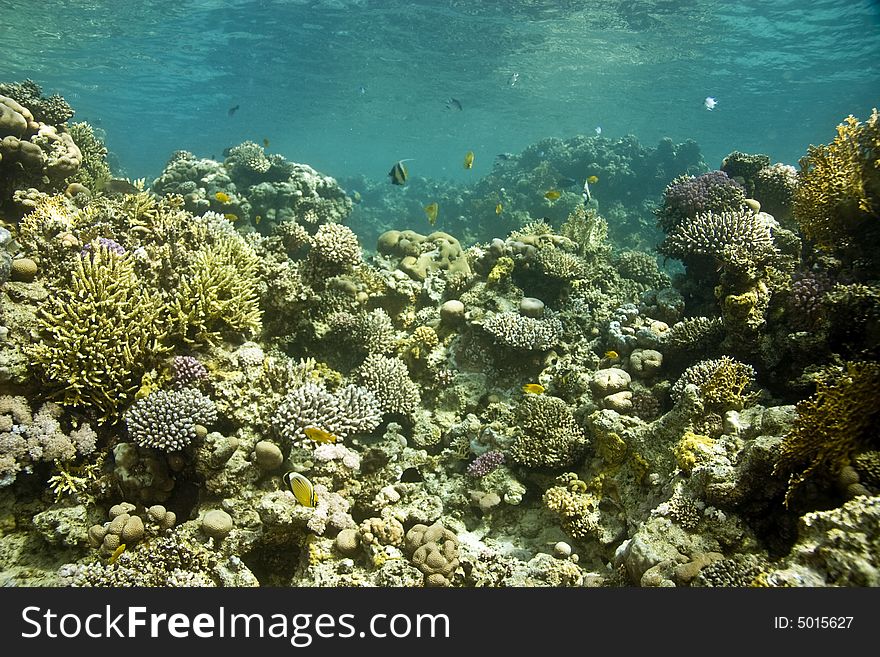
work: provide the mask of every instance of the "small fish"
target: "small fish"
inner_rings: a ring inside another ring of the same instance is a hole
[[[215,192],[215,199],[219,201],[224,204],[228,204],[231,200],[231,197],[226,193],[222,191]]]
[[[704,105],[707,110],[712,111],[716,106],[718,101],[713,97],[706,97],[704,101]]]
[[[533,383],[529,383],[522,386],[522,392],[529,394],[544,394],[545,388],[541,384]]]
[[[367,94],[366,93],[367,91],[365,86],[360,86],[358,90],[361,95]]]
[[[229,117],[231,117],[239,110],[240,106],[241,105],[236,105],[234,106],[229,108],[228,112],[227,113]]]
[[[462,111],[463,108],[461,103],[458,99],[454,98],[449,98],[446,103],[446,108],[455,110]]]
[[[508,80],[508,85],[512,87],[517,83],[519,77],[519,73],[517,72],[513,72],[515,73],[512,73]]]
[[[498,202],[495,207],[495,211],[496,215],[500,215],[501,214],[503,210],[503,206],[501,202]]]
[[[261,223],[262,217],[262,216],[258,214],[258,215],[255,216],[255,220],[254,221],[255,225],[259,225]]]
[[[107,194],[114,195],[119,195],[138,194],[141,190],[127,180],[119,179],[110,179],[105,182],[102,188],[102,191]]]
[[[313,426],[309,426],[302,430],[308,438],[319,443],[333,443],[337,442],[338,438],[337,436],[323,429]]]
[[[619,353],[613,350],[609,350],[605,352],[604,357],[605,359],[614,360],[618,358],[619,358]]]
[[[433,226],[436,222],[439,208],[438,203],[434,202],[424,207],[424,210],[427,216],[429,223]]]
[[[394,165],[387,175],[391,178],[391,183],[395,185],[404,185],[408,176],[408,172],[403,162],[408,160],[401,160],[394,164]]]
[[[582,196],[584,205],[587,205],[592,199],[589,187],[589,178],[584,181],[582,192]]]
[[[496,159],[502,160],[503,161],[507,161],[512,159],[515,157],[512,153],[508,153],[506,152],[504,153],[500,153],[496,155]]]
[[[353,203],[358,204],[362,201],[362,196],[359,191],[354,191],[351,197],[353,202]]]
[[[553,202],[557,200],[561,197],[561,192],[555,189],[551,189],[546,192],[543,196],[547,199]]]
[[[317,497],[312,484],[305,476],[297,472],[291,471],[284,474],[282,478],[285,484],[291,491],[295,497],[302,505],[313,508],[317,506]]]
[[[600,136],[602,132],[602,130],[601,126],[596,126],[594,130],[596,136]]]
[[[264,148],[268,148],[270,145],[270,141],[269,139],[264,137],[262,141]]]
[[[473,151],[468,151],[465,156],[463,163],[464,169],[471,169],[473,166],[474,158],[475,156]]]
[[[225,212],[224,217],[231,222],[236,222],[239,220],[239,216],[237,214],[231,213],[226,213]]]
[[[126,544],[122,543],[117,547],[108,559],[108,565],[112,564],[125,552],[126,548]]]
[[[599,180],[598,176],[594,175],[592,175],[587,178],[587,182],[591,184],[596,184]]]
[[[224,158],[228,157],[231,153],[232,147],[226,147],[222,152],[222,154]]]

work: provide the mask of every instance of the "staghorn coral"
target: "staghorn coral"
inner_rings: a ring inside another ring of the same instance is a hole
[[[794,217],[804,235],[823,249],[840,254],[865,257],[876,266],[878,247],[880,243],[880,115],[875,108],[870,118],[863,124],[851,115],[837,127],[837,136],[829,145],[809,146],[807,155],[800,160],[801,179],[794,195]]]
[[[177,294],[170,307],[173,334],[192,344],[216,344],[230,334],[250,336],[259,333],[262,327],[257,278],[258,259],[253,249],[240,237],[233,233],[220,235],[215,243],[204,247],[195,254],[190,272],[182,278]]]
[[[101,422],[114,419],[139,387],[141,378],[157,361],[164,351],[162,344],[165,335],[160,323],[161,303],[137,278],[130,256],[121,256],[99,245],[89,253],[76,259],[69,286],[48,297],[39,315],[39,329],[44,339],[27,349],[30,362],[40,377],[64,403],[96,410]]]
[[[685,370],[669,391],[675,402],[681,398],[687,385],[694,384],[699,388],[702,399],[709,408],[740,409],[751,399],[746,392],[754,380],[755,373],[752,367],[726,355],[718,359],[701,361]]]
[[[367,357],[356,372],[358,378],[363,385],[375,395],[383,412],[408,415],[414,413],[420,402],[420,395],[418,386],[410,379],[406,364],[398,358],[372,354]]]
[[[194,388],[184,388],[175,390],[158,390],[137,401],[126,411],[124,418],[129,437],[139,446],[156,448],[165,451],[178,451],[189,445],[197,436],[196,424],[206,427],[216,421],[217,415],[216,408],[210,399]]]
[[[274,413],[271,423],[278,436],[292,443],[298,443],[306,440],[304,429],[311,426],[328,431],[341,440],[353,434],[369,433],[378,426],[381,421],[379,402],[374,394],[364,387],[349,385],[334,393],[315,383],[306,383],[289,391]]]
[[[516,411],[518,431],[510,449],[510,454],[516,462],[529,467],[561,468],[572,465],[582,458],[587,439],[575,420],[570,409],[562,399],[545,395],[525,395],[518,404]]]
[[[530,351],[542,351],[554,347],[559,341],[562,335],[562,326],[560,321],[555,318],[536,319],[522,316],[515,312],[498,313],[483,321],[482,328],[493,337],[496,343],[515,349]]]
[[[817,479],[831,480],[858,452],[877,447],[876,425],[880,419],[880,406],[876,403],[880,395],[880,364],[873,362],[850,362],[843,368],[822,378],[817,384],[817,391],[812,397],[796,404],[797,416],[794,427],[783,439],[774,473],[790,476],[786,504],[791,503],[793,496],[804,482]]]
[[[687,261],[693,258],[713,258],[726,263],[741,260],[757,262],[776,252],[771,231],[773,223],[769,215],[744,211],[720,212],[706,212],[684,220],[671,230],[658,248],[662,254]]]

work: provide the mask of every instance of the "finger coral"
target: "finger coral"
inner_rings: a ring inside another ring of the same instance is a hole
[[[139,446],[156,448],[166,451],[176,451],[184,448],[194,440],[197,434],[196,425],[208,426],[216,421],[217,415],[214,404],[210,399],[194,388],[185,388],[176,390],[159,390],[135,402],[126,412],[124,417],[129,436]]]
[[[48,297],[40,314],[39,324],[42,340],[28,349],[33,368],[62,403],[95,410],[101,421],[115,419],[123,407],[132,399],[144,373],[150,369],[163,352],[162,340],[166,337],[160,323],[161,302],[139,281],[130,256],[120,256],[104,247],[99,246],[75,260],[69,286]]]

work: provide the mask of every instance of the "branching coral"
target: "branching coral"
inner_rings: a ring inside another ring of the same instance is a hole
[[[159,390],[135,402],[125,413],[125,421],[129,436],[135,443],[143,447],[152,447],[167,451],[181,450],[193,441],[197,434],[196,425],[209,426],[216,420],[217,414],[214,404],[210,399],[194,388],[185,388],[169,391]]]
[[[682,395],[687,384],[695,384],[700,390],[701,396],[705,404],[714,410],[740,409],[751,399],[746,392],[754,380],[755,373],[752,367],[727,356],[723,356],[718,359],[701,361],[695,365],[688,368],[675,383],[670,392],[676,402]]]
[[[714,171],[698,176],[678,176],[666,188],[664,194],[664,203],[658,214],[660,224],[667,231],[679,224],[683,220],[707,212],[718,213],[739,211],[743,205],[745,198],[744,188],[722,171]]]
[[[574,464],[582,457],[587,440],[582,430],[578,425],[566,403],[559,398],[543,395],[525,395],[515,411],[520,430],[511,447],[510,453],[514,460],[523,465],[533,467],[561,468]]]
[[[758,261],[775,252],[771,230],[773,224],[769,216],[745,211],[716,213],[710,212],[699,214],[690,219],[685,219],[670,231],[658,249],[663,254],[685,260],[693,257],[704,258],[709,257],[724,262],[735,262],[742,259],[754,262]]]
[[[804,482],[818,478],[831,479],[859,452],[878,447],[877,428],[880,418],[880,364],[873,362],[851,362],[841,371],[820,381],[814,396],[798,403],[795,426],[782,442],[780,456],[775,468],[777,474],[790,475],[786,502],[790,503],[793,495]]]
[[[250,336],[260,332],[262,327],[257,278],[258,259],[252,248],[236,235],[221,235],[215,243],[207,246],[196,253],[190,274],[183,277],[178,293],[170,307],[173,333],[190,343],[216,344],[230,333]]]
[[[405,363],[398,358],[374,354],[367,357],[364,362],[357,370],[357,375],[362,384],[376,396],[383,411],[390,413],[410,414],[415,411],[420,402],[420,395],[418,386],[411,380]]]
[[[315,383],[307,383],[289,391],[277,409],[271,421],[276,433],[282,438],[293,443],[305,440],[304,428],[315,427],[329,432],[342,440],[350,435],[368,433],[377,427],[382,419],[378,400],[374,394],[364,387],[350,385],[334,393]]]
[[[812,240],[820,247],[833,252],[865,254],[876,262],[877,247],[880,243],[880,115],[876,108],[865,124],[850,116],[837,127],[837,135],[830,145],[810,146],[807,155],[801,159],[801,180],[794,194],[794,216],[805,236]]]
[[[562,326],[560,321],[555,318],[536,319],[522,316],[515,312],[505,312],[496,314],[484,321],[482,326],[494,339],[496,343],[520,350],[532,350],[537,351],[549,349],[556,345],[562,336]]]
[[[130,257],[118,255],[102,246],[76,259],[69,286],[48,298],[40,315],[39,327],[44,339],[28,349],[31,363],[48,386],[55,390],[62,403],[94,409],[103,421],[114,419],[140,386],[141,376],[152,367],[163,352],[162,341],[165,335],[160,323],[161,302],[138,280]]]

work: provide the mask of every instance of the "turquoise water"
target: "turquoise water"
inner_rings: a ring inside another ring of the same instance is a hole
[[[411,174],[465,180],[488,173],[497,152],[516,152],[541,138],[591,134],[600,126],[603,136],[635,135],[648,146],[663,137],[697,140],[710,167],[732,150],[767,153],[773,160],[795,164],[810,143],[827,143],[843,116],[868,116],[880,89],[880,6],[869,0],[829,0],[805,3],[795,0],[717,2],[710,0],[680,0],[581,2],[550,0],[516,2],[345,0],[78,2],[0,0],[0,80],[35,79],[47,94],[61,93],[78,112],[74,120],[89,120],[102,129],[118,166],[130,177],[156,177],[172,152],[179,149],[222,159],[222,149],[245,140],[270,140],[270,150],[335,176],[357,175],[383,179],[393,161],[412,157]],[[460,160],[467,149],[477,153],[473,171],[464,171]],[[713,112],[703,106],[707,95],[719,101]],[[460,100],[462,111],[445,107],[450,97]]]

